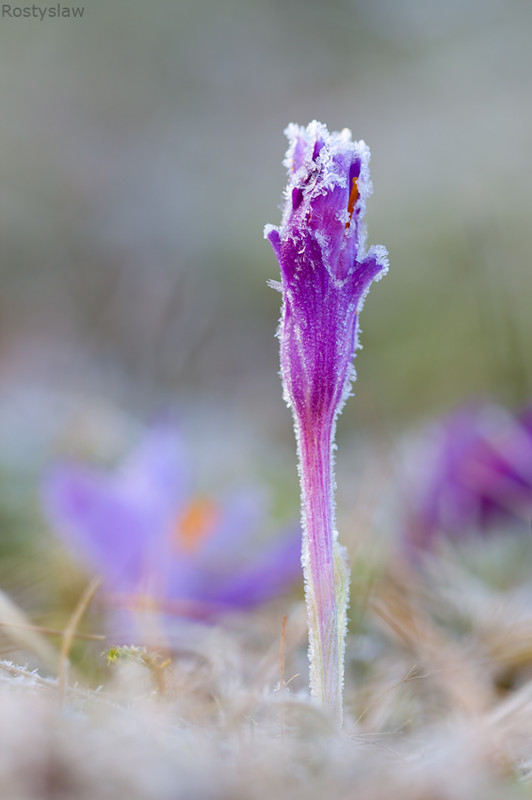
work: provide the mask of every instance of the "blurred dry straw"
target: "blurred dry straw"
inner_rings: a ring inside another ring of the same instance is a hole
[[[195,647],[161,655],[137,648],[117,648],[105,685],[94,691],[78,678],[77,685],[65,685],[63,710],[57,704],[58,684],[26,668],[4,662],[0,675],[3,722],[0,728],[0,777],[5,797],[44,797],[114,798],[126,792],[133,800],[191,798],[316,798],[326,796],[380,800],[391,797],[425,800],[512,800],[529,796],[532,758],[532,685],[530,649],[518,641],[529,623],[522,587],[496,588],[481,580],[460,559],[441,555],[421,571],[394,559],[373,582],[360,647],[354,641],[347,665],[355,652],[365,671],[365,679],[351,680],[347,700],[348,723],[344,733],[333,732],[324,714],[309,701],[302,678],[290,678],[305,667],[303,607],[296,605],[284,623],[278,608],[265,609],[221,627],[209,626]],[[88,586],[67,629],[69,641],[93,588]],[[501,686],[501,669],[513,669],[513,683]],[[454,602],[449,601],[449,586],[454,586]]]

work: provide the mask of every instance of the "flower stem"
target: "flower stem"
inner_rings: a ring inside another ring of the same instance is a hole
[[[334,484],[332,450],[334,434],[334,425],[317,425],[315,421],[296,425],[300,466],[300,474],[302,498],[303,544],[302,562],[305,580],[305,592],[309,630],[310,687],[312,696],[316,697],[332,715],[337,725],[341,726],[343,714],[342,703],[347,602],[348,598],[348,571],[345,550],[339,546],[335,529],[334,498]]]

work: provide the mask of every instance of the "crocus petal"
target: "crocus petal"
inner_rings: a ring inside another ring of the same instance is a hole
[[[217,601],[223,605],[231,606],[243,609],[256,606],[269,600],[279,594],[300,577],[301,573],[301,534],[299,530],[295,529],[277,541],[266,550],[259,552],[252,564],[234,575],[224,588],[217,592]]]
[[[218,515],[215,528],[210,536],[206,537],[199,555],[203,563],[208,563],[214,560],[218,563],[229,563],[244,557],[253,541],[253,536],[259,532],[264,520],[268,518],[269,509],[265,494],[256,487],[249,486],[237,489],[227,493],[218,500]]]
[[[168,607],[176,613],[188,603],[191,609],[195,605],[195,616],[207,618],[232,610],[246,610],[267,601],[284,591],[300,577],[301,571],[300,555],[301,551],[301,534],[299,528],[294,528],[278,538],[271,546],[255,553],[253,558],[247,563],[227,565],[203,564],[201,571],[188,570],[188,583],[181,574],[178,580],[174,581],[168,593]]]
[[[266,584],[264,588],[265,597],[275,593],[271,581],[271,572],[277,570],[278,576],[275,583],[279,591],[300,571],[301,532],[299,528],[281,537],[272,548],[258,553],[253,544],[267,516],[267,506],[264,494],[257,489],[249,487],[226,494],[220,501],[218,517],[215,530],[186,558],[175,558],[170,562],[167,595],[173,600],[195,600],[212,604],[226,596],[227,588],[240,580],[249,563],[253,565],[250,577],[257,572],[255,580],[260,581],[260,566],[265,559]],[[271,571],[267,564],[273,557],[275,562]],[[260,594],[260,587],[256,586],[253,590]],[[279,559],[275,560],[278,551]]]
[[[168,531],[187,490],[186,460],[180,436],[170,425],[153,428],[116,472],[104,473],[74,465],[59,467],[48,477],[44,487],[44,507],[51,524],[91,567],[104,576],[113,592],[134,592],[152,585],[156,577],[160,589],[165,584],[168,567]]]
[[[119,489],[108,477],[74,465],[65,465],[55,469],[45,483],[43,497],[45,512],[53,527],[72,548],[97,571],[102,574],[108,583],[118,590],[130,590],[138,583],[144,567],[146,544],[150,536],[157,535],[157,523],[141,504],[133,504],[121,495]]]
[[[57,467],[46,479],[43,490],[44,510],[53,528],[84,563],[103,576],[107,606],[115,611],[122,609],[129,613],[156,613],[212,620],[228,606],[220,597],[226,595],[228,586],[253,564],[259,581],[258,558],[249,544],[261,530],[268,513],[264,495],[257,487],[245,487],[217,499],[190,497],[186,455],[178,432],[168,426],[160,426],[149,433],[116,471],[99,471],[72,464]],[[274,591],[271,578],[264,588],[265,597]],[[284,585],[282,569],[275,584],[281,589]]]
[[[170,544],[168,556],[166,560],[167,572],[167,596],[173,600],[210,598],[221,580],[238,570],[239,566],[246,561],[250,547],[266,516],[267,509],[264,494],[256,488],[248,487],[228,493],[212,503],[212,529],[205,532],[200,538],[196,546],[189,548],[183,548],[179,541]],[[170,528],[170,538],[176,534]]]
[[[188,462],[182,438],[174,426],[162,424],[151,429],[129,456],[117,473],[117,480],[123,493],[127,494],[143,505],[150,505],[164,517],[182,505],[190,492],[190,483]]]
[[[408,516],[405,540],[409,548],[429,548],[439,535],[457,538],[475,531],[486,532],[500,524],[528,520],[532,511],[532,427],[527,426],[528,410],[518,418],[495,406],[477,403],[460,409],[436,426],[421,458],[423,479],[414,497],[413,507]]]

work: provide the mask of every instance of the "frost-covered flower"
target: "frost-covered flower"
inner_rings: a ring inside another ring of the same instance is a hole
[[[386,249],[380,246],[365,250],[366,230],[364,223],[366,202],[372,191],[369,170],[370,150],[363,141],[352,142],[350,130],[329,133],[324,125],[314,121],[304,128],[291,124],[286,130],[290,145],[284,162],[289,174],[281,227],[266,226],[265,233],[273,247],[281,269],[281,285],[275,284],[283,293],[283,308],[279,331],[282,376],[286,400],[300,419],[304,418],[311,424],[325,421],[331,425],[344,403],[354,377],[353,358],[357,347],[358,315],[371,283],[388,269]]]
[[[406,543],[411,548],[429,548],[440,535],[459,539],[469,533],[485,533],[501,524],[523,523],[529,528],[532,517],[532,405],[517,417],[495,405],[476,403],[458,410],[434,427],[418,457],[419,464],[415,478],[416,485],[405,532]]]
[[[190,472],[181,437],[172,427],[154,428],[115,472],[101,471],[77,464],[66,464],[55,468],[44,483],[44,511],[52,527],[86,567],[102,576],[106,601],[113,608],[134,610],[153,609],[176,616],[204,619],[217,617],[229,611],[251,608],[270,599],[285,589],[298,575],[300,532],[298,526],[284,532],[271,543],[257,547],[257,535],[263,527],[267,512],[261,492],[255,488],[240,489],[217,499],[191,496]]]
[[[353,142],[349,130],[330,133],[322,123],[313,121],[305,128],[290,124],[285,132],[290,142],[285,161],[288,177],[281,227],[266,226],[265,234],[273,247],[281,268],[281,284],[272,284],[283,293],[283,308],[278,332],[284,396],[293,413],[299,452],[304,533],[303,556],[310,637],[309,647],[311,692],[330,708],[337,719],[341,719],[344,644],[348,585],[345,551],[338,545],[334,518],[332,452],[336,419],[344,404],[355,376],[352,363],[358,343],[358,316],[371,283],[387,270],[387,256],[384,247],[365,248],[366,233],[363,219],[367,200],[372,190],[369,174],[370,150],[363,141]]]

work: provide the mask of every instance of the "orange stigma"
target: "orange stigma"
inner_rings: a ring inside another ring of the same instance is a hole
[[[205,498],[199,498],[189,503],[178,517],[175,524],[173,542],[178,549],[188,552],[193,552],[207,538],[212,534],[218,517],[217,508],[213,502]]]
[[[349,228],[351,222],[351,218],[354,211],[354,207],[358,198],[359,194],[358,187],[358,178],[352,178],[352,186],[349,197],[348,204],[348,212],[350,219],[345,225],[345,229]]]

